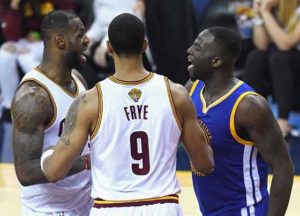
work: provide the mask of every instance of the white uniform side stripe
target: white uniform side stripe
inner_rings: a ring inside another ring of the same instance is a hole
[[[255,216],[255,207],[254,206],[250,206],[249,208],[249,212],[250,214],[248,215],[252,216]]]
[[[258,152],[257,148],[254,148],[253,154],[252,157],[252,174],[254,185],[254,189],[256,201],[257,202],[261,201],[262,197],[260,190],[260,178],[257,165],[257,156]]]
[[[253,189],[252,185],[250,168],[250,164],[251,158],[250,160],[252,148],[252,146],[244,146],[243,164],[243,169],[244,181],[246,192],[246,202],[247,206],[253,205],[254,204]]]
[[[241,216],[248,216],[247,209],[247,207],[243,208],[241,210]]]

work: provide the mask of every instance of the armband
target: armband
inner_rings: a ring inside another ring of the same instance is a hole
[[[49,149],[47,150],[42,154],[40,162],[41,169],[44,173],[44,169],[43,164],[45,159],[50,156],[54,153],[54,149]]]

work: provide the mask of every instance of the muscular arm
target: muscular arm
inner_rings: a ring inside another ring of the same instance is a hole
[[[181,138],[191,161],[195,169],[205,175],[211,172],[214,166],[213,155],[212,150],[209,144],[209,140],[204,130],[198,122],[195,111],[193,103],[186,90],[183,86],[169,82],[172,94],[177,115],[182,126],[182,134]]]
[[[98,112],[98,100],[96,87],[91,90],[86,92],[74,101],[69,110],[66,118],[65,127],[60,139],[55,147],[54,152],[51,156],[47,157],[44,162],[44,171],[45,175],[50,182],[55,182],[61,179],[68,173],[72,166],[75,160],[82,151],[85,145],[89,135],[91,131],[92,131],[96,124]]]
[[[17,91],[13,100],[12,105],[13,135],[13,141],[14,163],[17,177],[21,184],[25,186],[48,182],[40,167],[40,158],[42,154],[44,138],[44,131],[46,126],[50,121],[53,115],[53,107],[48,94],[44,88],[33,82],[26,82]],[[78,157],[71,170],[67,175],[71,175],[79,172],[84,169],[84,163],[82,158]]]
[[[247,95],[239,105],[236,113],[235,120],[237,127],[245,131],[254,142],[260,154],[264,160],[271,168],[273,172],[273,178],[271,186],[270,194],[269,211],[268,215],[271,216],[277,215],[279,216],[284,214],[288,205],[293,181],[293,174],[294,170],[290,156],[288,152],[287,147],[280,130],[266,100],[260,96],[252,95]]]
[[[47,182],[45,177],[40,168],[40,157],[42,152],[45,126],[53,114],[53,109],[47,92],[40,86],[32,82],[29,82],[22,85],[17,91],[13,100],[12,105],[13,135],[13,141],[14,163],[17,176],[21,184],[25,186],[34,184]]]

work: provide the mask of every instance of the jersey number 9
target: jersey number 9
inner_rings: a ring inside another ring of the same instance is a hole
[[[150,169],[149,151],[148,138],[148,134],[142,131],[137,131],[133,133],[132,133],[130,137],[131,153],[131,157],[135,160],[139,161],[142,160],[142,165],[140,168],[140,163],[132,163],[131,167],[134,174],[139,175],[145,175],[149,173]],[[139,148],[140,145],[140,150]]]

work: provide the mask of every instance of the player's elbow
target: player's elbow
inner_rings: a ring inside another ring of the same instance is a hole
[[[214,169],[214,164],[213,159],[212,161],[208,161],[210,162],[208,163],[204,166],[198,167],[199,173],[200,171],[203,175],[207,175],[211,173]]]
[[[295,171],[294,166],[291,160],[280,160],[272,166],[273,176],[280,178],[284,177],[285,184],[290,185],[292,184],[294,177]]]
[[[60,173],[53,171],[55,170],[48,169],[46,168],[44,172],[44,174],[46,178],[49,182],[54,183],[60,180],[63,177],[60,174]]]
[[[284,169],[280,169],[283,171],[280,173],[283,173],[281,174],[287,178],[289,178],[293,180],[295,174],[295,170],[294,166],[292,162],[288,162],[290,163],[287,163]]]
[[[30,186],[35,184],[34,180],[33,180],[31,173],[26,171],[27,169],[24,167],[20,167],[16,165],[15,164],[15,169],[17,178],[19,182],[22,186]]]
[[[212,154],[210,158],[209,156],[206,161],[198,161],[195,163],[193,163],[195,171],[201,173],[201,175],[205,175],[203,176],[210,174],[214,169],[214,162]]]
[[[17,175],[18,180],[21,185],[25,187],[26,186],[28,186],[33,185],[33,184],[30,179],[31,178],[25,177],[27,176]]]

